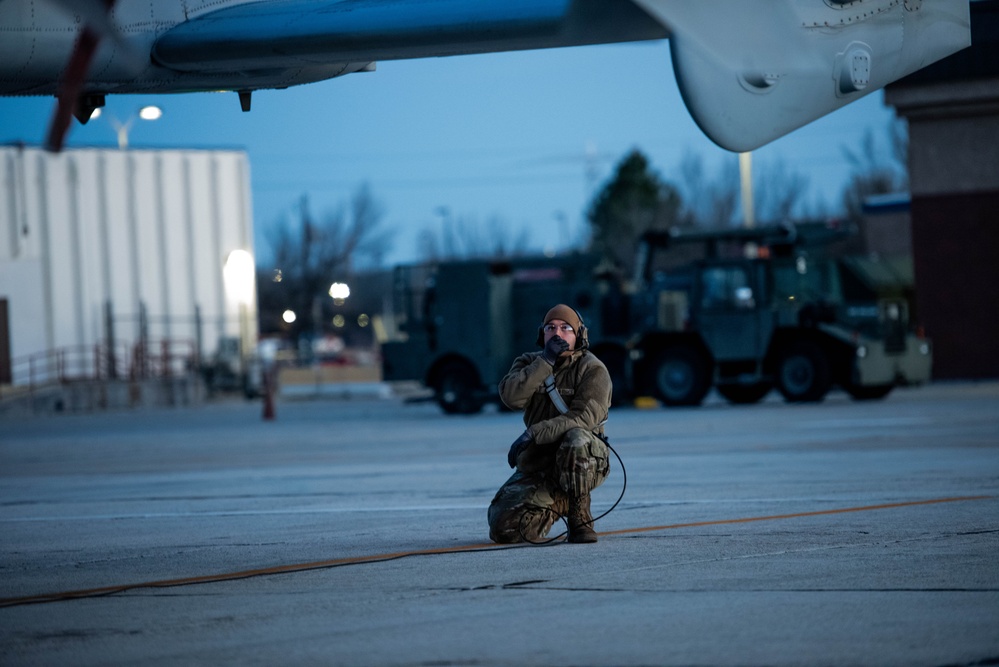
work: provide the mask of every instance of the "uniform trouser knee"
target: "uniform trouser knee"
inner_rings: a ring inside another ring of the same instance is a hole
[[[573,429],[565,435],[556,452],[554,466],[538,472],[526,473],[517,470],[497,492],[488,509],[488,519],[491,540],[500,543],[543,540],[559,517],[568,514],[570,498],[587,494],[604,482],[609,473],[609,449],[604,441],[585,429]]]
[[[490,529],[490,539],[499,543],[514,543],[526,540],[536,541],[544,538],[560,515],[566,512],[567,500],[561,492],[550,484],[543,475],[529,475],[516,471],[497,492],[488,509],[488,521]]]
[[[604,482],[609,474],[609,450],[606,443],[596,435],[584,429],[577,428],[569,431],[564,437],[556,453],[556,467],[558,471],[558,481],[560,489],[570,496],[575,497],[588,494]]]
[[[559,515],[553,511],[546,508],[531,506],[521,506],[496,517],[490,516],[490,531],[489,536],[492,541],[499,543],[518,543],[524,541],[539,541],[544,539],[557,519]]]

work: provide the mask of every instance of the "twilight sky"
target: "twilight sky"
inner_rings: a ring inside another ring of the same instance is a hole
[[[385,208],[384,226],[395,233],[389,263],[417,260],[416,239],[423,228],[441,229],[444,214],[480,228],[501,224],[513,239],[527,229],[532,249],[562,249],[585,234],[584,212],[593,193],[612,173],[617,162],[634,147],[644,152],[662,178],[675,181],[681,159],[688,154],[700,155],[710,175],[737,156],[713,145],[696,127],[679,97],[666,41],[379,63],[376,71],[279,91],[257,91],[251,113],[241,113],[236,93],[108,97],[104,117],[72,127],[67,146],[117,146],[116,135],[106,116],[128,119],[143,105],[154,103],[164,110],[158,121],[134,120],[128,139],[134,148],[194,147],[243,149],[249,154],[258,255],[266,255],[266,228],[296,220],[302,195],[308,195],[313,215],[321,216],[346,202],[363,182]],[[887,128],[893,113],[878,92],[752,153],[755,174],[779,165],[808,179],[804,202],[835,205],[851,168],[844,149],[857,150],[866,130],[877,132],[880,150],[888,155]],[[54,102],[51,98],[0,98],[0,143],[42,144]]]

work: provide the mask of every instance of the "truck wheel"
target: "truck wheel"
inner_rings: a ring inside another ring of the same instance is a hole
[[[483,406],[481,399],[477,395],[479,390],[474,371],[465,364],[459,363],[450,363],[439,371],[436,389],[436,397],[439,405],[446,414],[472,414],[480,412]]]
[[[662,352],[655,361],[653,367],[654,390],[657,398],[667,406],[691,406],[700,405],[710,388],[710,379],[707,366],[701,355],[688,348],[673,348]]]
[[[831,386],[831,374],[827,356],[819,345],[808,341],[800,341],[789,347],[781,357],[778,368],[778,387],[787,402],[817,402],[823,400]]]
[[[885,397],[894,389],[894,384],[874,385],[866,386],[849,383],[844,383],[843,388],[854,400],[877,400]]]
[[[716,387],[719,393],[728,401],[733,404],[751,404],[759,402],[769,393],[773,385],[769,382],[760,382],[752,384],[729,384],[719,385]]]

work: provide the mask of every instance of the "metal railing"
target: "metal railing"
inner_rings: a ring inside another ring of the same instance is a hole
[[[11,362],[12,384],[0,387],[0,398],[16,395],[31,394],[47,387],[75,382],[124,380],[133,381],[152,378],[182,376],[196,372],[199,368],[199,361],[195,342],[186,340],[143,341],[134,344],[120,343],[112,347],[105,344],[66,347],[13,358]]]

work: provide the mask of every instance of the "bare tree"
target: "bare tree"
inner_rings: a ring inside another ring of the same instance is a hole
[[[511,257],[526,254],[530,248],[528,231],[522,229],[514,235],[512,227],[498,215],[489,219],[485,233],[475,219],[468,216],[461,216],[455,219],[446,211],[442,211],[442,219],[440,231],[436,231],[430,227],[423,229],[418,240],[418,252],[423,261],[443,261],[478,258],[498,258]]]
[[[802,198],[808,187],[808,178],[802,174],[789,169],[784,161],[779,160],[775,162],[762,164],[755,170],[753,188],[756,219],[766,222],[780,222],[792,219],[796,213],[801,215]]]
[[[887,129],[887,148],[883,149],[878,141],[878,135],[870,129],[865,132],[858,152],[844,147],[844,152],[853,169],[850,179],[843,191],[843,205],[849,217],[855,218],[861,215],[864,202],[869,196],[904,191],[908,188],[907,158],[908,146],[908,137],[904,120],[892,119]]]
[[[530,251],[530,235],[528,229],[522,228],[515,232],[500,216],[492,216],[487,223],[488,242],[492,257],[513,257],[523,255]]]
[[[701,155],[687,153],[682,158],[678,169],[681,190],[684,194],[684,204],[683,217],[686,224],[706,228],[723,228],[739,224],[738,214],[740,210],[740,178],[738,161],[734,155],[723,161],[716,173],[708,174]],[[754,219],[765,222],[777,222],[790,219],[803,213],[803,199],[808,187],[808,178],[801,173],[790,169],[782,160],[768,163],[754,162],[753,182]]]
[[[321,330],[323,309],[329,299],[327,293],[333,281],[346,281],[358,266],[371,267],[379,266],[391,245],[391,231],[381,229],[384,212],[383,206],[375,199],[367,185],[363,184],[353,194],[348,205],[342,205],[317,220],[311,214],[307,196],[302,196],[299,207],[300,226],[297,230],[291,225],[276,225],[268,236],[273,258],[273,266],[262,267],[258,275],[258,290],[262,322],[274,320],[286,309],[294,310],[298,319],[289,328],[295,337]]]
[[[682,215],[685,224],[707,228],[721,228],[731,226],[734,222],[739,203],[739,180],[738,163],[735,156],[723,162],[716,175],[712,177],[707,174],[701,155],[688,152],[682,157],[678,171],[680,186],[684,204]]]
[[[361,266],[367,268],[381,266],[387,253],[392,247],[393,230],[382,229],[381,225],[385,215],[385,208],[373,195],[368,184],[364,183],[351,196],[349,220],[345,220],[341,208],[330,222],[331,226],[346,229],[341,247],[350,249],[346,256],[346,261],[352,270]]]

